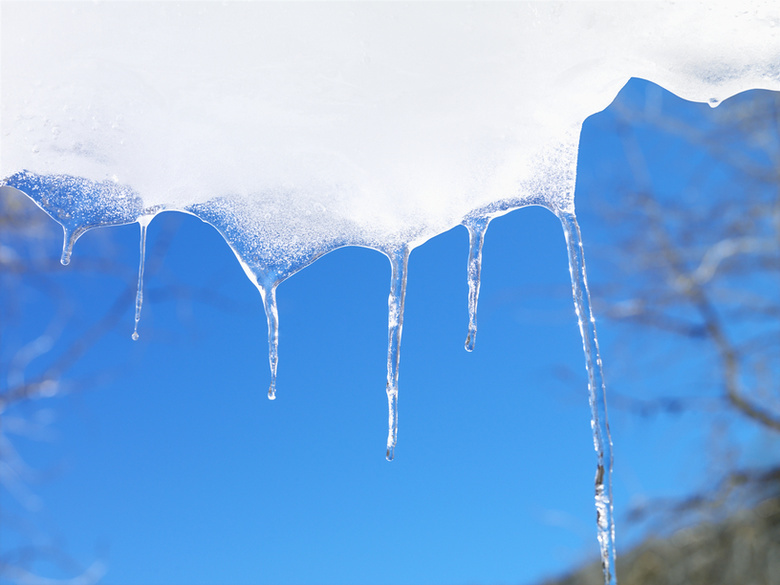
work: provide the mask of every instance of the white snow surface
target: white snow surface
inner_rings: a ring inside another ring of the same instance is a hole
[[[339,2],[1,2],[0,7],[0,180],[23,170],[40,175],[66,175],[128,187],[140,196],[146,209],[186,209],[215,224],[250,265],[245,249],[290,265],[288,273],[334,247],[351,244],[387,249],[404,242],[416,245],[462,222],[470,214],[495,214],[535,202],[562,211],[573,211],[578,133],[586,117],[606,107],[631,76],[648,79],[687,99],[714,103],[750,88],[780,89],[780,1],[759,2]]]

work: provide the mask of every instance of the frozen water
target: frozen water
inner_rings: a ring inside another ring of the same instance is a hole
[[[611,478],[612,462],[612,446],[607,413],[606,390],[603,378],[603,371],[593,313],[588,288],[583,246],[579,225],[573,213],[563,213],[559,216],[562,223],[567,246],[575,310],[582,339],[588,377],[589,402],[591,410],[591,423],[595,450],[597,455],[597,470],[595,480],[595,496],[597,515],[598,538],[600,546],[605,580],[607,584],[615,582],[614,570],[616,557],[614,545],[615,533]]]
[[[268,398],[275,396],[278,355],[277,287],[283,280],[335,248],[354,244],[380,250],[390,258],[392,272],[389,308],[387,391],[389,406],[388,458],[392,458],[397,436],[398,373],[407,264],[410,252],[428,239],[462,223],[470,233],[468,351],[474,346],[482,242],[490,219],[525,205],[542,205],[560,217],[568,242],[574,297],[587,358],[595,446],[598,456],[596,495],[606,581],[615,580],[610,567],[614,557],[610,486],[611,453],[600,361],[588,296],[581,242],[573,209],[579,130],[586,117],[606,107],[631,76],[649,79],[684,98],[716,105],[726,97],[750,88],[780,89],[780,6],[772,0],[734,3],[552,3],[334,3],[3,2],[0,6],[1,37],[0,180],[26,193],[64,227],[63,264],[69,263],[74,242],[89,228],[140,222],[141,253],[134,339],[141,314],[145,226],[163,209],[194,214],[220,231],[262,297],[267,317],[271,381]]]
[[[402,246],[395,249],[391,249],[385,252],[391,262],[391,285],[388,300],[388,346],[387,369],[387,384],[386,389],[388,401],[388,412],[389,419],[386,457],[390,462],[394,457],[394,452],[397,440],[398,418],[398,385],[400,358],[400,350],[408,269],[408,261],[411,250],[410,246]]]
[[[154,216],[147,215],[141,216],[138,220],[140,231],[139,270],[138,275],[138,281],[135,308],[135,321],[134,330],[131,336],[134,341],[139,339],[138,327],[140,320],[143,301],[143,283],[146,249],[146,242],[147,228]]]
[[[469,321],[469,327],[464,349],[470,352],[474,350],[477,330],[477,309],[481,278],[482,249],[490,218],[482,216],[468,217],[463,223],[469,233],[469,253],[467,275],[469,291],[468,301]]]

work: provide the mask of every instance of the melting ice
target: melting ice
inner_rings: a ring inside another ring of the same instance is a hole
[[[610,488],[611,448],[597,339],[589,302],[581,237],[574,213],[574,191],[579,131],[584,118],[606,107],[631,76],[646,78],[685,98],[716,104],[732,94],[751,88],[780,89],[780,10],[776,2],[705,3],[379,3],[154,3],[2,2],[0,180],[26,193],[64,229],[62,262],[68,264],[75,241],[90,228],[139,222],[141,259],[133,338],[137,338],[141,310],[146,228],[157,212],[171,209],[193,214],[218,229],[261,294],[268,321],[270,399],[275,397],[278,356],[277,286],[286,278],[335,248],[351,245],[371,247],[386,254],[391,264],[386,391],[389,405],[388,459],[396,446],[399,365],[407,266],[412,249],[434,236],[462,223],[470,235],[467,351],[475,348],[482,243],[490,220],[521,206],[542,205],[560,217],[568,246],[575,305],[585,349],[597,463],[596,494],[599,534],[607,582],[613,582],[614,534]]]

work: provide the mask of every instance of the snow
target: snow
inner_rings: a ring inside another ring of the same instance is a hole
[[[297,268],[302,246],[326,251],[347,243],[375,247],[421,242],[460,223],[470,213],[502,202],[505,210],[535,201],[557,209],[571,209],[579,127],[587,116],[604,108],[631,76],[647,78],[686,98],[714,102],[751,87],[779,88],[780,11],[773,2],[729,3],[332,3],[4,2],[2,9],[2,150],[0,178],[25,170],[41,175],[70,175],[100,183],[110,181],[133,189],[148,208],[185,209],[206,204],[213,213],[241,216],[229,224],[253,240],[262,239],[269,255],[290,257]]]

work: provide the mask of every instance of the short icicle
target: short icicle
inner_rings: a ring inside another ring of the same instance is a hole
[[[394,457],[394,451],[397,441],[398,417],[398,387],[400,356],[400,350],[403,322],[404,306],[407,278],[408,259],[411,251],[408,245],[404,245],[387,253],[391,263],[391,286],[388,301],[388,339],[387,382],[386,389],[388,401],[388,433],[386,457],[388,461],[392,461]]]
[[[66,266],[70,263],[73,247],[76,241],[81,234],[80,230],[73,230],[63,225],[64,236],[63,239],[63,244],[61,256],[61,264]]]
[[[490,219],[486,217],[479,217],[466,220],[463,224],[469,232],[469,254],[467,270],[469,293],[468,299],[469,325],[468,333],[465,343],[465,349],[470,352],[474,350],[477,330],[477,309],[480,286],[482,254],[484,239]]]
[[[615,529],[614,525],[611,476],[613,463],[612,446],[607,413],[606,392],[595,324],[588,287],[582,240],[579,226],[573,212],[559,211],[557,214],[562,223],[566,239],[575,308],[585,353],[588,376],[589,400],[592,418],[591,423],[595,450],[597,455],[597,470],[595,480],[595,499],[597,514],[598,536],[600,546],[605,585],[618,585],[615,573]]]
[[[269,360],[271,375],[271,379],[268,392],[268,400],[275,400],[276,396],[276,384],[278,360],[278,339],[279,335],[278,314],[276,299],[276,290],[278,283],[275,283],[267,287],[261,286],[260,290],[266,314],[268,327],[268,338]]]
[[[132,340],[137,341],[139,337],[138,329],[141,313],[143,301],[143,284],[145,261],[145,255],[147,228],[153,217],[150,215],[139,217],[138,222],[140,229],[140,252],[137,291],[135,306],[135,317],[134,330],[131,336]]]

